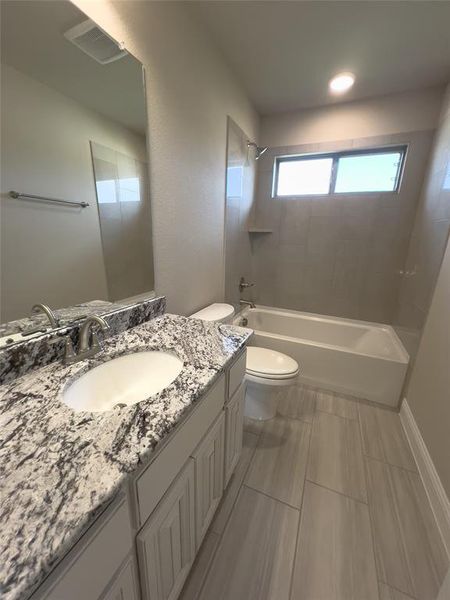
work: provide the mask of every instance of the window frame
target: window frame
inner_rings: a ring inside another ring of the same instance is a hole
[[[397,144],[392,146],[386,146],[371,148],[364,148],[352,150],[346,150],[334,152],[297,154],[289,155],[275,156],[272,194],[272,198],[301,198],[311,196],[348,195],[377,194],[398,194],[401,188],[408,149],[408,144]],[[395,189],[388,191],[368,191],[338,192],[335,190],[337,178],[339,159],[348,157],[390,153],[391,152],[400,152],[400,160],[397,169],[395,184]],[[321,194],[313,194],[309,193],[288,195],[288,194],[277,195],[279,171],[279,165],[284,162],[293,162],[297,160],[302,161],[320,159],[329,159],[333,159],[328,191],[329,192]]]

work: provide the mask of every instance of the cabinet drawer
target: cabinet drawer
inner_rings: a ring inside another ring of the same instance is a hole
[[[143,600],[176,600],[188,575],[195,557],[195,525],[194,500],[195,496],[194,469],[194,460],[190,457],[178,478],[170,488],[136,539]]]
[[[237,360],[234,362],[229,371],[228,378],[229,376],[228,385],[228,398],[230,399],[234,394],[241,384],[244,379],[245,375],[246,367],[246,350],[244,350]]]
[[[162,497],[185,463],[187,457],[191,455],[196,446],[220,413],[223,408],[225,399],[225,379],[223,375],[204,398],[198,401],[198,405],[193,412],[168,441],[153,461],[139,477],[136,483],[136,492],[140,525],[144,524],[155,508]]]
[[[127,500],[123,497],[108,509],[74,547],[41,587],[32,597],[33,600],[78,600],[82,598],[95,600],[100,596],[122,563],[132,547],[132,537]]]

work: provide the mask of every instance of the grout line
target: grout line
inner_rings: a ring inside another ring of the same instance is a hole
[[[363,457],[372,459],[387,465],[396,467],[404,470],[411,473],[418,473],[417,464],[413,454],[414,461],[416,465],[416,470],[410,469],[406,467],[393,464],[384,459],[377,458],[372,456],[365,451],[364,446],[365,446],[364,441],[362,420],[360,412],[358,407],[358,417],[359,427],[361,439],[361,444]],[[383,441],[380,437],[381,447],[382,445],[383,454],[385,454]]]
[[[355,418],[348,417],[341,415],[328,411],[322,410],[318,408],[316,408],[316,413],[318,412],[322,414],[325,414],[333,416],[350,421],[358,421],[358,416],[355,420]]]
[[[403,537],[402,529],[400,525],[400,520],[395,499],[395,493],[392,486],[391,474],[388,472],[387,483],[387,491],[388,499],[392,506],[393,511],[395,514],[395,519],[401,541],[401,550],[406,566],[407,564],[405,575],[411,587],[414,587],[411,577],[408,560],[406,559],[405,552],[407,545]],[[384,573],[384,569],[377,559],[376,556],[376,545],[374,533],[375,529],[373,521],[373,513],[371,509],[371,501],[368,505],[372,535],[372,539],[376,570],[379,581],[380,581],[393,588],[390,583],[385,582],[383,577]],[[368,479],[368,461],[366,456],[364,462],[365,466],[366,482]],[[413,599],[409,593],[398,590],[407,596],[409,596]],[[370,496],[368,492],[368,499]]]
[[[258,443],[256,443],[249,461],[245,470],[242,478],[241,483],[238,489],[233,503],[229,512],[228,518],[226,520],[222,531],[220,534],[220,539],[221,539],[225,531],[233,513],[240,493],[243,486],[247,474],[254,457]],[[229,485],[232,483],[230,479]],[[235,475],[236,469],[233,475]],[[215,516],[212,520],[214,521]]]
[[[306,480],[307,482],[322,488],[328,491],[334,492],[335,493],[346,498],[367,506],[368,506],[368,502],[366,502],[360,499],[358,499],[354,497],[324,485],[312,480],[307,478]]]
[[[295,569],[299,545],[300,543],[300,534],[301,524],[303,516],[303,509],[305,493],[307,478],[308,466],[310,457],[312,438],[314,418],[315,415],[313,415],[313,421],[310,426],[309,440],[307,454],[307,458],[305,466],[305,474],[303,484],[302,495],[300,504],[298,526],[296,536],[296,540],[291,572],[290,578],[289,595],[290,600],[292,596]],[[316,399],[314,402],[316,410]]]
[[[207,569],[205,571],[198,593],[197,599],[201,598],[202,592],[205,586],[208,577],[210,573],[216,556],[218,552],[231,519],[231,516],[233,512],[238,499],[241,494],[243,485],[240,485],[239,489],[234,503],[222,532],[223,533],[218,534],[211,529],[214,518],[209,527],[204,539],[210,530],[214,532],[219,538],[216,547],[209,562]]]
[[[363,465],[364,477],[366,488],[368,513],[369,517],[370,531],[371,543],[375,568],[375,573],[377,577],[377,581],[379,582],[380,578],[382,574],[380,573],[381,569],[379,566],[377,558],[375,536],[375,529],[373,521],[373,516],[371,508],[371,504],[370,499],[371,499],[370,490],[368,483],[368,472],[367,459],[363,453]],[[362,441],[362,433],[360,428],[361,443]],[[380,587],[378,583],[378,587]],[[380,593],[379,588],[378,591]],[[359,416],[359,410],[358,413]]]
[[[219,533],[213,530],[213,524],[218,512],[216,512],[202,542],[202,545],[207,535],[211,532],[218,536],[218,541],[204,574],[201,584],[198,591],[198,597],[201,597],[201,593],[204,587],[216,555],[220,546],[226,530],[230,521],[242,489],[246,475],[249,469],[255,453],[258,444],[258,440],[255,445],[250,459],[245,470],[241,483],[238,489],[233,503],[221,532]],[[259,436],[250,432],[246,432],[255,435],[259,440]],[[231,478],[227,488],[228,489],[231,483]],[[223,499],[226,492],[224,489]],[[233,476],[235,475],[237,466],[236,467]],[[242,455],[242,449],[241,451],[241,457]]]
[[[285,415],[278,412],[277,413],[275,418],[278,417],[288,419],[294,421],[299,421],[302,423],[309,424],[307,425],[312,425],[312,423],[314,415],[312,415],[311,420],[306,420],[306,418],[296,417],[294,417],[290,415]]]
[[[417,596],[412,596],[408,593],[407,593],[392,585],[379,578],[377,582],[383,584],[398,592],[403,595],[409,600],[418,600]]]
[[[363,450],[363,457],[374,461],[379,462],[387,466],[397,468],[412,474],[419,475],[418,471],[410,469],[406,467],[397,465],[378,458],[376,458],[368,454],[366,454]]]
[[[219,538],[215,548],[212,553],[208,562],[201,581],[198,591],[197,599],[200,598],[208,576],[210,572],[221,541],[221,536],[217,534]],[[196,566],[198,566],[195,560],[183,585],[183,587],[180,593],[180,598],[182,600],[183,592],[193,573]],[[206,539],[207,535],[211,532],[210,525],[204,537],[201,545],[197,552],[196,559],[199,555],[202,547]]]
[[[245,487],[266,497],[272,500],[280,503],[291,509],[293,509],[299,512],[300,508],[296,506],[294,506],[269,494],[249,485],[250,484],[244,483],[243,483],[242,487]]]

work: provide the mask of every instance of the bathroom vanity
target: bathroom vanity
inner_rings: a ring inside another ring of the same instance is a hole
[[[29,598],[36,600],[122,599],[127,600],[173,600],[178,597],[206,532],[239,458],[242,443],[245,361],[245,345],[251,332],[245,329],[165,314],[105,340],[103,351],[90,359],[66,367],[59,361],[30,372],[0,388],[0,405],[4,443],[0,466],[3,474],[1,564],[2,597],[6,600]],[[166,388],[152,397],[132,406],[119,406],[104,412],[76,412],[63,402],[64,391],[84,373],[107,361],[123,355],[150,350],[162,350],[175,354],[184,363],[179,376]]]

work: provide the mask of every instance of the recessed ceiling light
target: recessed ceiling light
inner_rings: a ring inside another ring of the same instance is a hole
[[[329,88],[332,94],[339,94],[344,93],[350,89],[353,85],[355,80],[355,76],[350,72],[343,72],[335,76],[329,83]]]

